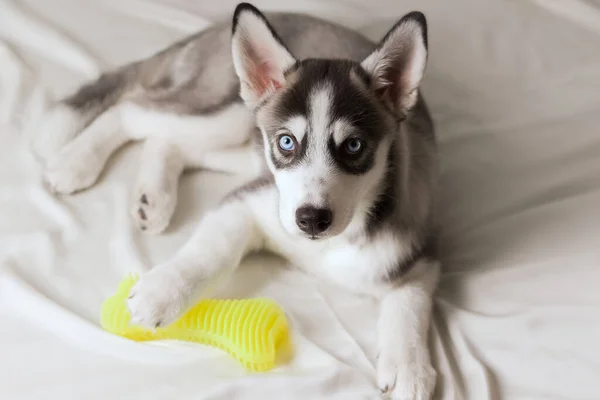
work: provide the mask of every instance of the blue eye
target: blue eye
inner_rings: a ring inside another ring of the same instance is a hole
[[[284,151],[290,151],[294,150],[295,146],[295,143],[293,138],[289,135],[281,135],[279,138],[279,147]]]
[[[344,145],[345,150],[350,154],[354,154],[353,155],[357,154],[361,151],[363,147],[362,142],[358,139],[354,138],[346,141]]]

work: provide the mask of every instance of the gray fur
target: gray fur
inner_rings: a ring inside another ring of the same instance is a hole
[[[97,80],[88,84],[84,85],[73,94],[64,99],[63,102],[70,107],[79,111],[84,120],[84,127],[90,123],[108,108],[116,104],[126,93],[134,88],[138,78],[138,64],[134,63],[121,68],[115,71],[102,74]]]
[[[322,85],[330,85],[333,89],[333,117],[337,120],[343,119],[351,123],[362,140],[371,143],[367,152],[357,159],[346,158],[337,146],[330,145],[331,161],[337,163],[345,172],[353,174],[362,174],[368,171],[373,164],[374,151],[383,137],[386,130],[383,124],[379,123],[380,111],[376,106],[376,102],[364,88],[369,82],[365,72],[358,62],[346,60],[333,60],[309,59],[298,62],[293,71],[288,72],[288,76],[293,74],[289,90],[284,91],[273,103],[276,105],[269,110],[263,124],[267,133],[270,146],[274,149],[271,153],[271,159],[278,168],[287,168],[303,161],[309,141],[310,134],[305,135],[302,143],[298,143],[299,150],[290,156],[277,151],[277,131],[281,123],[296,115],[308,115],[310,106],[310,92]],[[356,83],[352,76],[359,76],[363,79]],[[311,131],[311,125],[306,128]]]
[[[65,100],[70,106],[80,110],[93,107],[95,117],[118,100],[123,94],[141,104],[183,114],[201,114],[214,112],[233,101],[238,101],[239,82],[234,70],[231,54],[231,21],[218,23],[203,31],[182,40],[147,59],[103,75],[96,81],[84,86],[78,93]],[[359,34],[342,26],[301,14],[266,13],[269,21],[293,54],[299,59],[312,58],[343,58],[361,61],[376,45]]]
[[[217,24],[206,30],[182,40],[149,58],[118,69],[81,88],[77,93],[65,99],[64,103],[88,116],[88,123],[119,100],[125,98],[143,105],[180,114],[206,114],[214,112],[235,101],[241,101],[238,95],[240,87],[234,68],[231,53],[231,33],[232,25],[230,21]],[[365,235],[356,241],[367,240],[382,229],[397,230],[413,238],[415,252],[405,260],[399,260],[397,273],[384,279],[396,278],[404,273],[412,263],[428,251],[434,225],[432,213],[436,180],[436,155],[433,125],[423,98],[419,94],[416,106],[405,115],[391,115],[384,105],[377,106],[371,115],[365,117],[365,124],[371,124],[369,140],[376,145],[383,135],[394,135],[385,176],[378,185],[378,194],[365,225]],[[358,63],[364,60],[377,46],[358,33],[336,24],[300,14],[271,13],[265,15],[275,32],[297,60],[324,59],[330,60],[316,68],[309,66],[319,61],[300,61],[296,68],[285,76],[293,83],[299,83],[307,87],[296,86],[296,90],[307,91],[321,79],[332,81],[335,89],[348,88],[336,103],[346,102],[339,112],[347,116],[356,116],[375,102],[375,90],[368,76]],[[229,195],[229,200],[272,183],[272,177],[265,177]],[[273,125],[285,114],[289,116],[291,104],[271,112]],[[306,100],[305,95],[299,94],[299,100]],[[379,120],[387,122],[378,126]],[[360,94],[365,99],[357,100]],[[273,141],[267,145],[274,146]]]
[[[382,300],[377,327],[378,345],[377,384],[386,398],[430,399],[436,382],[426,342],[434,291],[439,275],[439,263],[435,261],[436,236],[434,215],[437,163],[433,125],[423,98],[418,91],[427,61],[427,27],[424,15],[416,11],[403,17],[377,46],[353,31],[315,18],[292,14],[263,14],[249,3],[238,4],[231,23],[222,23],[183,40],[153,56],[110,72],[84,87],[51,112],[44,125],[56,140],[43,140],[38,148],[57,147],[73,140],[48,161],[45,175],[52,188],[64,194],[87,187],[96,180],[109,155],[128,140],[146,140],[131,214],[140,228],[159,233],[168,225],[177,201],[177,181],[184,169],[236,163],[220,151],[245,143],[256,125],[256,143],[263,156],[265,175],[230,193],[219,207],[206,213],[192,237],[173,259],[153,268],[137,282],[127,303],[134,323],[151,328],[174,322],[222,273],[231,274],[247,254],[264,249],[275,252],[314,276],[329,279],[355,292],[374,296]],[[278,137],[289,134],[295,147],[286,141],[279,148]],[[82,134],[81,123],[89,124]]]

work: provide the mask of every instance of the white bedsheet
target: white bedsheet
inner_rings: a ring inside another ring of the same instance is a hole
[[[431,338],[438,377],[438,399],[600,399],[600,8],[598,0],[494,0],[416,1],[302,0],[286,3],[263,0],[254,3],[263,9],[304,11],[340,22],[378,38],[406,11],[419,8],[427,13],[430,29],[430,59],[423,89],[436,122],[442,161],[443,277],[437,297]],[[183,344],[137,344],[104,333],[99,326],[99,308],[126,271],[142,271],[170,256],[186,240],[201,214],[242,178],[207,172],[189,173],[183,178],[178,207],[172,228],[164,236],[150,237],[133,230],[127,215],[129,192],[137,166],[138,149],[133,145],[116,155],[97,186],[73,197],[53,197],[40,183],[40,170],[27,150],[29,135],[21,128],[46,107],[48,99],[65,94],[103,69],[149,54],[233,11],[235,0],[0,0],[0,399],[320,399],[355,399],[378,398],[374,377],[376,304],[314,281],[292,270],[272,267],[284,264],[277,258],[259,257],[249,259],[221,294],[242,297],[265,295],[276,298],[291,316],[297,353],[292,363],[265,374],[248,375],[228,355],[209,348]]]

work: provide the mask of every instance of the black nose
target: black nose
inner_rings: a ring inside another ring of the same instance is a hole
[[[304,232],[311,235],[319,234],[325,231],[330,227],[332,220],[332,212],[328,209],[319,209],[312,207],[302,207],[296,210],[296,222],[299,228]]]

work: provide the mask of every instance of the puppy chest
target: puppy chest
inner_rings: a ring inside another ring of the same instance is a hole
[[[353,246],[343,246],[334,248],[325,248],[311,254],[311,258],[303,257],[300,261],[300,265],[310,273],[323,278],[334,282],[351,290],[359,292],[371,292],[377,289],[382,283],[381,277],[385,272],[384,260],[372,252]]]

